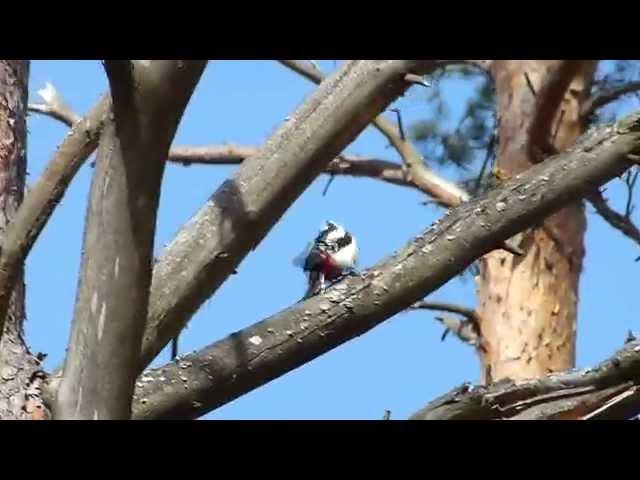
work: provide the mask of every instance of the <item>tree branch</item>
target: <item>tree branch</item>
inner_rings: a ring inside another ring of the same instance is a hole
[[[430,302],[422,300],[415,303],[410,307],[411,310],[420,309],[440,311],[444,311],[461,315],[464,319],[448,316],[439,316],[433,317],[445,326],[445,331],[442,337],[443,341],[450,330],[462,341],[471,345],[480,347],[481,341],[480,319],[475,309],[460,306],[455,304],[435,302]]]
[[[324,82],[271,137],[256,155],[246,160],[234,176],[225,182],[196,215],[179,233],[156,263],[153,276],[149,315],[143,342],[141,370],[177,335],[200,305],[215,292],[251,250],[255,248],[295,200],[326,167],[328,163],[359,135],[371,119],[408,88],[404,78],[407,73],[424,74],[434,68],[435,61],[382,60],[378,61],[350,61]]]
[[[410,141],[403,139],[398,129],[387,119],[380,115],[371,122],[387,139],[400,155],[407,169],[407,181],[415,185],[420,190],[430,195],[440,206],[451,207],[471,197],[460,187],[442,178],[430,170],[426,165],[422,156],[415,148]],[[323,74],[311,65],[297,60],[279,60],[282,64],[317,84],[321,84],[324,79]]]
[[[452,207],[470,198],[469,193],[459,186],[444,179],[433,172],[426,165],[422,156],[415,148],[411,142],[406,139],[402,132],[401,125],[397,128],[381,115],[372,121],[373,125],[386,137],[402,158],[405,168],[404,174],[407,182],[414,185],[417,189],[430,195],[439,206]],[[283,65],[304,76],[315,83],[320,84],[324,78],[321,72],[309,64],[294,60],[280,60]],[[518,248],[505,241],[501,247],[516,256],[524,254]],[[447,61],[437,61],[437,67],[442,66],[453,62]]]
[[[626,419],[640,412],[640,397],[637,386],[640,382],[640,342],[635,341],[625,345],[620,351],[594,368],[580,371],[549,375],[543,378],[516,384],[509,380],[501,381],[488,387],[480,386],[473,388],[458,388],[433,401],[410,417],[415,420],[472,419],[566,419],[595,418]]]
[[[44,87],[37,92],[42,99],[44,103],[36,104],[30,104],[28,107],[28,111],[42,114],[50,116],[66,124],[70,127],[81,119],[66,103],[62,97],[59,94],[53,85],[47,82]]]
[[[346,278],[332,287],[324,294],[302,301],[271,317],[185,357],[179,362],[144,372],[138,381],[132,418],[195,418],[242,395],[364,333],[434,291],[505,239],[510,237],[622,173],[630,166],[628,155],[640,149],[640,128],[640,117],[636,116],[617,125],[599,127],[581,139],[579,146],[555,157],[552,162],[543,162],[504,182],[499,187],[453,209],[442,219],[417,237],[398,253],[378,263],[362,275]]]
[[[151,278],[153,241],[162,178],[167,153],[181,117],[207,62],[158,60],[142,62],[106,61],[105,66],[113,100],[113,118],[108,120],[101,135],[85,230],[81,270],[70,343],[55,404],[54,419],[130,419],[133,388],[138,371],[141,342],[146,320]]]
[[[413,309],[423,309],[440,311],[444,311],[461,315],[471,321],[478,322],[479,319],[476,311],[473,309],[450,303],[432,302],[422,300],[413,304],[410,308]]]
[[[592,115],[595,111],[627,94],[640,91],[640,81],[632,81],[634,82],[629,82],[617,87],[611,88],[597,93],[583,103],[581,111],[581,118],[586,119]]]
[[[547,82],[536,93],[535,105],[528,133],[527,148],[530,158],[535,159],[555,152],[551,138],[553,121],[567,89],[582,66],[582,61],[563,60],[558,62],[554,72],[548,76]]]
[[[587,198],[600,216],[611,226],[616,229],[635,242],[640,246],[640,231],[628,216],[623,215],[611,208],[603,197],[600,191],[594,191]]]
[[[102,128],[111,107],[110,97],[106,94],[81,121],[76,122],[39,179],[30,190],[7,228],[0,252],[0,318],[4,318],[20,268],[38,237],[65,193],[68,186],[80,167],[96,148]]]
[[[397,185],[414,188],[429,195],[428,191],[421,190],[417,184],[408,180],[401,166],[396,163],[381,159],[342,155],[338,155],[326,168],[324,173],[331,175],[346,175],[358,177],[369,177]],[[215,146],[177,146],[170,149],[167,161],[186,166],[195,165],[231,165],[240,164],[246,159],[256,155],[259,151],[258,147],[235,145],[229,145]],[[53,108],[49,110],[31,110],[51,117],[71,126],[71,118],[78,117],[70,108],[67,116]],[[61,101],[62,97],[56,94]]]

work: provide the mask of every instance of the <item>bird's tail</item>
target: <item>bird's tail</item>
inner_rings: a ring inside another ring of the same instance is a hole
[[[322,273],[311,271],[309,274],[308,287],[303,298],[305,300],[322,292],[324,288],[324,276]]]

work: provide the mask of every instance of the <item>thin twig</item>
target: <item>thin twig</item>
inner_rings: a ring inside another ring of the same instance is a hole
[[[536,97],[537,95],[536,91],[533,85],[529,75],[525,70],[524,75],[525,79],[528,87],[533,96]]]
[[[621,214],[610,207],[600,192],[596,191],[587,196],[589,201],[595,209],[598,214],[610,225],[638,244],[640,246],[640,231],[631,220],[631,219]]]
[[[422,309],[442,311],[459,314],[471,321],[478,323],[479,319],[477,312],[474,309],[450,303],[434,302],[430,302],[422,300],[415,303],[409,308],[414,309]]]
[[[629,82],[617,87],[611,88],[597,93],[583,103],[580,114],[582,119],[586,119],[592,115],[595,111],[627,94],[640,91],[640,81],[632,81],[634,82]]]
[[[47,82],[44,87],[36,92],[40,96],[44,103],[29,104],[28,109],[29,112],[35,112],[48,115],[62,122],[71,127],[81,119],[66,103],[52,84]]]
[[[330,174],[330,176],[323,190],[322,195],[322,196],[326,196],[326,193],[327,195],[329,189],[335,178],[335,174]]]
[[[627,199],[625,209],[625,217],[629,220],[631,216],[635,207],[632,203],[634,190],[640,170],[636,167],[632,174],[632,171],[628,171],[625,177],[625,184],[627,188]]]
[[[381,115],[371,122],[388,140],[397,151],[407,167],[408,173],[408,181],[415,184],[417,188],[434,198],[440,206],[451,207],[457,205],[462,201],[467,201],[471,196],[457,185],[442,178],[430,170],[425,163],[423,157],[412,144],[404,139],[402,135],[394,125]],[[283,65],[317,84],[321,83],[325,77],[306,62],[294,60],[279,60]]]
[[[443,324],[446,328],[441,338],[443,342],[449,331],[454,333],[464,342],[475,346],[480,344],[481,333],[480,326],[480,319],[478,313],[473,309],[454,304],[437,302],[430,302],[422,300],[412,305],[409,309],[423,309],[449,312],[458,314],[463,316],[466,320],[449,316],[436,316],[434,318]]]
[[[399,109],[397,108],[391,108],[390,111],[395,113],[397,117],[398,130],[399,130],[401,140],[406,143],[406,136],[404,131],[401,113]]]
[[[416,84],[425,87],[431,87],[431,85],[427,82],[421,76],[409,73],[405,75],[404,79],[409,83]]]

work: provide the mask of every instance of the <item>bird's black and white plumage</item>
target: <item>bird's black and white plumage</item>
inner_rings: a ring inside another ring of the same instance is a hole
[[[333,282],[354,269],[357,262],[358,248],[355,237],[338,224],[328,220],[315,239],[310,243],[305,251],[294,260],[294,264],[302,268],[308,275],[308,287],[304,299],[322,292],[326,287],[326,282]]]

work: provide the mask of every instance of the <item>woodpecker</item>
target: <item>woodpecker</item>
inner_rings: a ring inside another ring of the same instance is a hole
[[[308,272],[308,287],[303,300],[324,291],[326,287],[326,282],[332,282],[353,271],[357,262],[358,248],[355,237],[338,224],[332,221],[326,221],[325,225],[321,228],[316,238],[307,247],[304,252],[294,259],[294,264],[302,268],[304,272]]]

